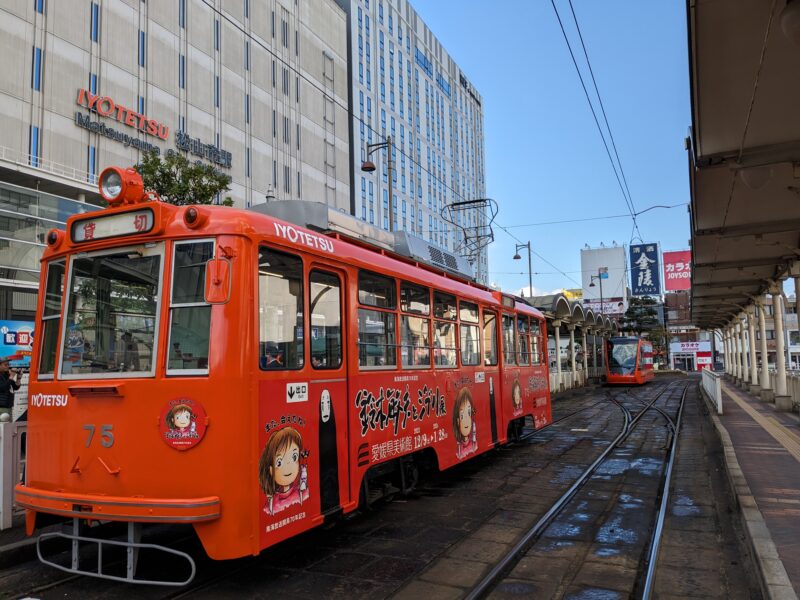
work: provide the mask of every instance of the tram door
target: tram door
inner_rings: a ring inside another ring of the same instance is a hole
[[[259,249],[258,283],[259,385],[259,448],[258,480],[263,505],[259,513],[262,547],[297,534],[318,524],[327,515],[337,511],[348,502],[349,483],[345,449],[347,445],[347,380],[343,338],[344,326],[343,307],[344,275],[337,269],[305,261],[297,254],[261,245]]]
[[[309,400],[312,406],[317,405],[318,425],[319,489],[321,514],[326,515],[339,511],[348,501],[347,495],[349,490],[347,454],[348,443],[347,436],[347,372],[343,339],[344,325],[344,274],[331,269],[312,267],[308,279],[310,368],[309,373]]]

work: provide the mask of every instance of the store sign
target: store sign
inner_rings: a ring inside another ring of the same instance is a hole
[[[632,295],[637,296],[653,295],[660,296],[659,263],[658,243],[645,244],[631,245],[630,250],[631,280],[631,285]]]
[[[602,313],[606,316],[619,316],[625,313],[625,306],[622,298],[604,298]],[[590,300],[584,299],[583,304],[585,308],[590,309],[596,314],[601,314],[600,301],[598,300]]]
[[[10,362],[10,366],[15,367],[29,367],[34,337],[34,323],[26,321],[16,321],[0,320],[0,357],[7,358]]]
[[[144,152],[154,152],[160,156],[161,151],[160,148],[144,140],[134,137],[116,129],[109,127],[98,121],[92,121],[91,115],[85,115],[79,111],[75,112],[75,124],[91,132],[102,135],[123,144],[127,147],[133,147]]]
[[[124,125],[134,128],[148,135],[154,136],[164,140],[168,139],[169,127],[157,121],[115,102],[111,97],[96,95],[82,88],[78,90],[76,103],[80,106],[89,110],[100,116],[113,119]]]
[[[198,138],[191,138],[186,132],[175,131],[175,144],[178,149],[205,158],[216,165],[231,169],[232,163],[232,154],[212,144],[205,144]]]
[[[689,290],[691,287],[691,251],[687,250],[683,251],[672,251],[663,253],[664,273],[664,287],[665,291],[672,291]]]
[[[684,353],[711,352],[711,345],[710,341],[700,341],[698,342],[674,342],[670,344],[670,352]]]

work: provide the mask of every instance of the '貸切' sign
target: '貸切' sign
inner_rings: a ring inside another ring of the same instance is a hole
[[[659,260],[659,248],[657,243],[630,245],[631,290],[633,296],[660,295]]]

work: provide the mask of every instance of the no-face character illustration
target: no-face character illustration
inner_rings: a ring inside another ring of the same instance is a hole
[[[166,416],[166,422],[167,426],[171,431],[179,433],[183,437],[196,436],[196,417],[190,406],[186,404],[177,404],[170,409]]]
[[[456,450],[456,455],[460,460],[477,450],[477,432],[475,420],[475,413],[473,401],[471,393],[469,389],[464,386],[459,392],[456,398],[453,413],[453,430],[457,445]]]
[[[522,403],[522,395],[521,386],[518,379],[515,379],[512,386],[512,393],[513,415],[517,416],[521,414],[523,410]]]
[[[267,498],[264,510],[268,514],[273,515],[295,504],[301,504],[309,498],[307,475],[307,465],[300,460],[307,457],[308,453],[303,450],[302,439],[299,432],[291,427],[286,427],[277,431],[271,435],[262,453],[259,463],[259,482]]]

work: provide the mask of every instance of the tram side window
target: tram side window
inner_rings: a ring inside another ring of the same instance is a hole
[[[535,319],[531,319],[531,365],[538,365],[542,363],[541,348],[542,348],[540,330],[540,325],[539,321]]]
[[[303,291],[303,268],[302,261],[299,257],[261,247],[259,253],[259,363],[261,368],[269,370],[286,369],[301,369],[304,364],[304,337],[303,330],[304,314]]]
[[[484,366],[496,366],[498,362],[497,333],[497,316],[495,313],[484,311],[483,316],[484,355]]]
[[[47,271],[44,306],[42,315],[43,335],[39,365],[39,375],[53,375],[55,368],[56,354],[60,327],[61,301],[64,289],[65,265],[64,259],[49,263]]]
[[[174,247],[169,343],[168,373],[178,371],[200,372],[207,373],[210,337],[211,306],[206,303],[204,298],[206,262],[214,257],[214,244],[212,240],[192,242],[177,242]]]
[[[365,305],[394,310],[396,307],[396,285],[393,279],[365,271],[359,272],[359,280],[358,295],[360,304]]]
[[[461,301],[459,309],[461,324],[461,363],[465,366],[472,366],[480,364],[480,355],[478,317],[478,309],[477,305],[467,302]]]
[[[429,331],[430,319],[402,314],[400,318],[401,338],[401,358],[402,366],[406,368],[423,367],[430,367],[430,335]],[[400,288],[400,299],[401,312],[422,315],[430,315],[430,292],[428,288],[401,281]]]
[[[396,283],[394,279],[361,270],[359,274],[359,286],[358,290],[359,302],[363,305],[367,305],[389,310],[381,310],[358,308],[358,341],[359,365],[363,368],[396,368],[396,313]]]
[[[435,321],[434,358],[434,363],[436,367],[443,368],[455,368],[457,365],[457,349],[456,345],[457,333],[457,324],[446,321]]]
[[[515,355],[515,320],[513,316],[504,314],[502,317],[503,323],[503,351],[504,363],[507,365],[512,365],[516,364]]]
[[[530,351],[529,345],[530,339],[530,333],[528,317],[523,315],[518,315],[517,319],[518,325],[518,337],[519,365],[526,366],[530,363],[529,357]]]
[[[316,369],[335,369],[342,365],[341,301],[339,278],[333,274],[315,271],[310,274],[310,291],[311,337],[310,341],[311,351],[311,365]]]
[[[434,294],[434,317],[438,319],[454,320],[457,318],[456,301],[455,296],[443,292],[435,291]]]

